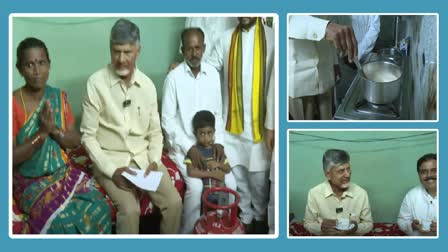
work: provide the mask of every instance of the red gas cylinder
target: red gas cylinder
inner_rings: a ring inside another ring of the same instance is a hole
[[[228,188],[220,187],[215,187],[205,191],[202,196],[203,208],[203,214],[200,218],[195,224],[194,233],[197,234],[244,234],[244,227],[237,216],[238,209],[237,207],[240,200],[240,197],[238,193]],[[234,199],[233,203],[225,205],[218,205],[213,203],[209,201],[209,195],[218,192],[222,194],[227,194],[231,198],[230,196],[233,195]]]

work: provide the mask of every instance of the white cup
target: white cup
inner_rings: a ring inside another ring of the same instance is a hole
[[[340,230],[348,230],[350,226],[350,220],[347,218],[341,218],[337,220],[337,223],[336,228]]]
[[[424,231],[430,231],[431,227],[431,225],[432,221],[428,220],[422,220],[421,223],[423,232]]]

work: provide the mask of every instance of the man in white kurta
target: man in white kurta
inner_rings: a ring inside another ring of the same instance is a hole
[[[270,162],[270,154],[267,150],[265,144],[261,141],[257,143],[254,142],[252,120],[252,89],[254,54],[254,47],[255,25],[253,24],[242,31],[242,89],[244,113],[244,131],[238,135],[225,132],[225,151],[234,174],[237,181],[238,189],[241,199],[239,206],[241,210],[240,218],[243,223],[247,225],[251,224],[253,220],[260,222],[265,220],[269,194],[268,189],[269,185],[268,180],[268,174]],[[229,67],[229,55],[232,35],[235,29],[232,29],[225,32],[216,45],[210,59],[210,63],[220,70],[224,76],[223,91],[223,118],[225,121],[228,117],[229,96],[227,88]],[[266,49],[266,69],[272,69],[274,62],[274,31],[265,25]],[[265,81],[270,79],[270,71],[266,71],[265,76]],[[239,18],[240,25],[248,20],[242,20],[250,18]],[[265,91],[269,90],[267,82],[265,85]]]
[[[402,203],[397,221],[399,228],[409,236],[432,235],[437,235],[437,225],[438,221],[437,214],[438,205],[437,188],[437,159],[436,154],[426,154],[417,161],[417,169],[421,183],[421,184],[411,189],[406,195]]]
[[[222,120],[222,109],[220,79],[219,74],[213,66],[201,61],[202,55],[202,49],[198,50],[199,47],[204,46],[203,37],[201,33],[196,29],[186,29],[183,45],[183,53],[186,60],[169,73],[165,81],[162,102],[162,127],[165,131],[167,139],[170,145],[169,154],[179,168],[185,181],[187,190],[184,197],[184,204],[181,231],[183,233],[192,233],[195,222],[199,219],[200,215],[201,197],[203,188],[203,184],[201,179],[189,176],[184,161],[190,149],[196,144],[196,140],[192,125],[192,118],[198,111],[207,110],[214,114],[216,122],[215,143],[223,143],[223,134],[224,128]],[[236,182],[232,173],[228,173],[225,178],[226,187],[236,190]],[[197,44],[189,43],[193,42]]]
[[[338,63],[335,47],[348,52],[351,60],[357,53],[357,47],[353,32],[350,27],[338,25],[329,21],[329,17],[324,17],[320,18],[311,16],[299,15],[290,15],[288,21],[288,82],[289,112],[294,120],[310,120],[314,118],[314,114],[318,111],[320,119],[328,120],[332,118],[332,88],[335,84],[335,78],[334,65]],[[318,103],[317,109],[313,104]]]

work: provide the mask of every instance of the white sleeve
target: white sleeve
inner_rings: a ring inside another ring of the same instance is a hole
[[[212,49],[212,51],[208,60],[208,63],[214,67],[219,72],[220,72],[224,64],[224,44],[225,36],[226,35],[222,36],[217,40],[216,44]]]
[[[219,73],[216,72],[216,77],[214,81],[214,82],[218,83],[215,85],[216,89],[215,91],[216,97],[215,95],[216,102],[214,115],[215,117],[215,127],[216,131],[215,138],[215,143],[218,143],[224,145],[224,134],[225,126],[223,120],[223,111],[222,98],[221,85]]]
[[[378,15],[370,15],[372,16],[368,16],[368,19],[365,25],[368,25],[368,29],[362,40],[358,42],[358,57],[359,59],[364,55],[372,51],[374,47],[380,31],[380,19]]]
[[[408,235],[413,236],[411,235],[415,235],[415,233],[412,228],[413,217],[412,210],[412,203],[409,194],[409,192],[405,197],[400,208],[399,214],[397,219],[397,223],[400,229]]]
[[[330,20],[326,20],[310,16],[302,15],[290,15],[288,22],[288,38],[299,39],[319,41],[325,38],[326,28]]]
[[[184,129],[180,126],[178,121],[176,120],[176,116],[178,111],[178,107],[176,87],[175,82],[170,78],[169,74],[166,79],[163,87],[162,106],[162,120],[161,124],[166,133],[166,137],[171,147],[175,147],[173,146],[178,145],[185,155],[194,143],[185,133]]]

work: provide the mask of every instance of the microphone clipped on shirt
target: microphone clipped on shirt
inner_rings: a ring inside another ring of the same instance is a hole
[[[131,100],[126,100],[122,103],[123,107],[124,108],[125,108],[131,105]]]

